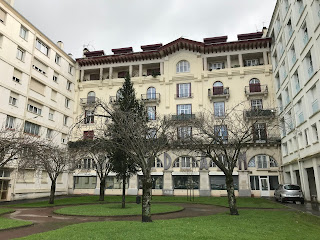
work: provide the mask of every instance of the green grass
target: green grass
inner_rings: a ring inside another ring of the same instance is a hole
[[[0,230],[8,229],[17,227],[24,226],[32,224],[32,222],[19,220],[10,219],[2,217],[0,217]],[[0,208],[0,215],[7,213],[14,212],[14,210],[6,208]]]
[[[207,239],[223,240],[227,239],[248,240],[278,239],[276,240],[299,239],[318,240],[320,235],[320,218],[309,215],[291,211],[250,210],[241,210],[239,216],[231,216],[226,213],[204,217],[188,218],[184,218],[169,220],[159,220],[152,223],[145,223],[128,221],[102,222],[85,223],[72,225],[56,230],[29,236],[22,239],[42,240],[57,239],[79,240],[77,239],[106,239],[111,240],[138,239],[142,240],[147,239],[184,239],[182,240]]]
[[[42,207],[53,206],[74,205],[78,204],[99,203],[98,196],[78,196],[80,197],[75,197],[59,199],[55,200],[55,205],[48,204],[48,201],[35,202],[19,204],[11,205],[7,207]],[[157,196],[153,196],[153,202],[159,202],[166,203],[164,202],[187,203],[194,203],[207,204],[219,206],[228,206],[228,201],[226,197],[195,197],[195,202],[189,202],[186,197]],[[238,207],[253,208],[285,208],[285,206],[269,200],[260,198],[237,198],[237,203]],[[105,202],[121,202],[121,196],[105,196]],[[126,196],[126,202],[135,202],[135,196]]]
[[[71,215],[76,215],[97,216],[109,216],[132,215],[141,215],[141,205],[135,204],[126,204],[126,208],[122,210],[120,202],[116,204],[104,204],[86,205],[74,206],[62,208],[55,211],[57,213]],[[158,204],[152,204],[151,210],[152,214],[178,211],[183,209],[183,207],[170,205]]]

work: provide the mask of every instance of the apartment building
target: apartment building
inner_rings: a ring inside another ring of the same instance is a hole
[[[79,131],[83,138],[94,138],[96,125],[99,120],[94,115],[92,105],[100,100],[111,105],[117,104],[120,95],[118,91],[123,84],[125,75],[129,73],[137,94],[137,98],[142,100],[146,106],[150,120],[155,119],[160,115],[170,115],[178,122],[177,131],[178,138],[188,138],[192,133],[192,126],[186,125],[186,120],[197,117],[199,113],[206,111],[212,112],[213,117],[223,117],[226,111],[244,101],[243,114],[249,125],[253,118],[256,122],[254,140],[234,171],[234,178],[237,196],[272,196],[275,189],[280,181],[279,168],[282,165],[279,146],[280,136],[268,133],[270,120],[276,120],[276,106],[270,53],[271,38],[265,36],[267,32],[264,28],[262,33],[238,34],[238,41],[228,42],[226,36],[206,38],[201,42],[180,38],[164,45],[156,44],[141,46],[141,51],[134,52],[132,47],[112,49],[113,54],[107,55],[102,51],[89,51],[85,48],[83,58],[77,59],[75,106],[75,113],[74,118],[80,117],[84,118]],[[192,178],[193,188],[192,193],[196,196],[223,196],[227,194],[224,174],[215,164],[207,159],[200,159],[191,153],[183,151],[169,151],[156,160],[152,171],[153,185],[153,194],[160,195],[185,195],[189,192],[188,179]],[[84,193],[93,194],[99,192],[99,180],[92,168],[92,158],[84,159],[78,170],[74,172],[74,194]],[[116,181],[115,174],[109,173],[106,184],[106,194],[121,194],[121,182]],[[139,180],[141,172],[129,179],[127,186],[127,193],[134,195],[142,192]],[[166,157],[172,160],[170,167],[166,167],[164,163]],[[199,161],[206,161],[201,167]]]
[[[319,72],[320,62],[320,1],[316,0],[279,0],[276,5],[267,35],[273,39],[271,51],[273,67],[273,73],[276,89],[276,98],[278,103],[279,117],[281,122],[282,136],[282,154],[284,183],[300,184],[305,195],[306,200],[320,201],[320,146],[319,142],[320,114],[319,102],[320,94]]]
[[[36,137],[51,139],[57,144],[66,144],[70,126],[73,122],[74,93],[75,85],[75,61],[63,51],[63,42],[54,43],[12,7],[13,1],[6,1],[0,0],[0,70],[1,74],[0,83],[0,125],[2,129],[17,130]],[[8,166],[0,171],[0,200],[8,200],[48,196],[51,182],[46,172],[20,171],[14,166]],[[68,193],[68,174],[66,173],[59,178],[57,186],[58,193]]]

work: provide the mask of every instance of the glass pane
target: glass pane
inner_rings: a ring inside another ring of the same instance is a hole
[[[261,190],[264,191],[268,191],[268,184],[267,179],[261,179]]]

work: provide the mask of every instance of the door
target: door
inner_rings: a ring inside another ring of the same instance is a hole
[[[261,193],[261,197],[269,197],[270,195],[269,187],[268,178],[267,176],[260,176],[260,185]]]
[[[9,181],[4,180],[0,180],[0,201],[3,200],[7,200],[8,186]]]

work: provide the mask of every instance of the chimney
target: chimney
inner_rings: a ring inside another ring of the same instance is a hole
[[[263,32],[263,36],[261,37],[267,37],[268,29],[267,27],[263,27],[262,32]]]
[[[14,1],[16,0],[4,0],[13,7],[14,5]]]
[[[62,41],[59,41],[58,40],[57,45],[62,51],[64,48],[64,43]]]
[[[87,57],[86,56],[86,52],[87,54],[89,52],[88,48],[84,48],[83,51],[83,58]]]
[[[73,58],[73,57],[72,53],[68,53],[68,56],[72,58]]]

